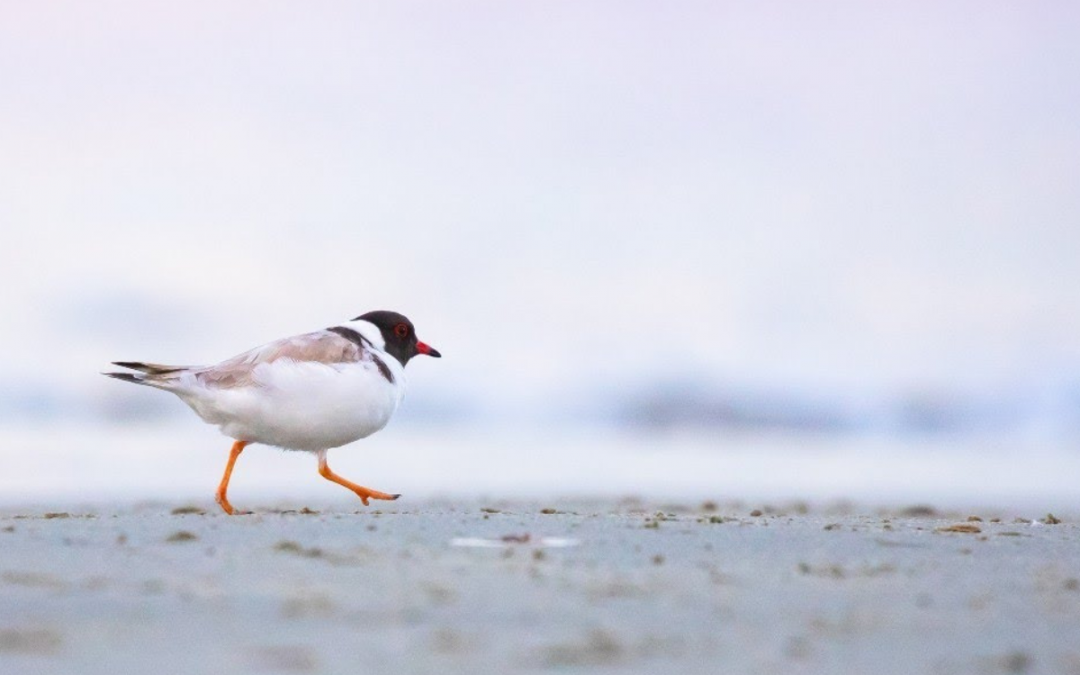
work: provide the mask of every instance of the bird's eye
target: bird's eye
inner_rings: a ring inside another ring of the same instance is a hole
[[[402,338],[407,337],[409,333],[409,329],[407,325],[403,323],[400,323],[394,326],[394,333],[397,337]]]

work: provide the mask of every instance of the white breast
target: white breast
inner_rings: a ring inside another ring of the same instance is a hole
[[[205,421],[219,426],[224,434],[232,438],[297,450],[318,451],[341,446],[375,433],[386,425],[404,397],[405,388],[404,369],[396,359],[380,353],[380,358],[391,371],[393,382],[387,379],[373,362],[326,364],[282,359],[258,365],[253,370],[253,385],[228,389],[190,391],[181,395]]]

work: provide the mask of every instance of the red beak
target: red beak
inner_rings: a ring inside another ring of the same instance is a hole
[[[441,355],[439,351],[431,347],[425,343],[418,341],[416,347],[418,353],[421,354],[426,355],[437,358],[441,358]]]

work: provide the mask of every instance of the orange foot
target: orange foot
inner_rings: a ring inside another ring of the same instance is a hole
[[[361,500],[364,505],[369,505],[369,499],[386,500],[396,500],[402,495],[398,494],[391,494],[378,491],[358,485],[334,473],[328,466],[326,458],[326,451],[322,451],[318,453],[319,465],[319,473],[325,478],[331,481],[339,484],[353,491]]]

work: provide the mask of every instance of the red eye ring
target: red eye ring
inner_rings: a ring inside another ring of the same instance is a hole
[[[394,333],[398,338],[403,338],[407,337],[409,333],[409,329],[407,325],[403,323],[399,323],[394,326]]]

